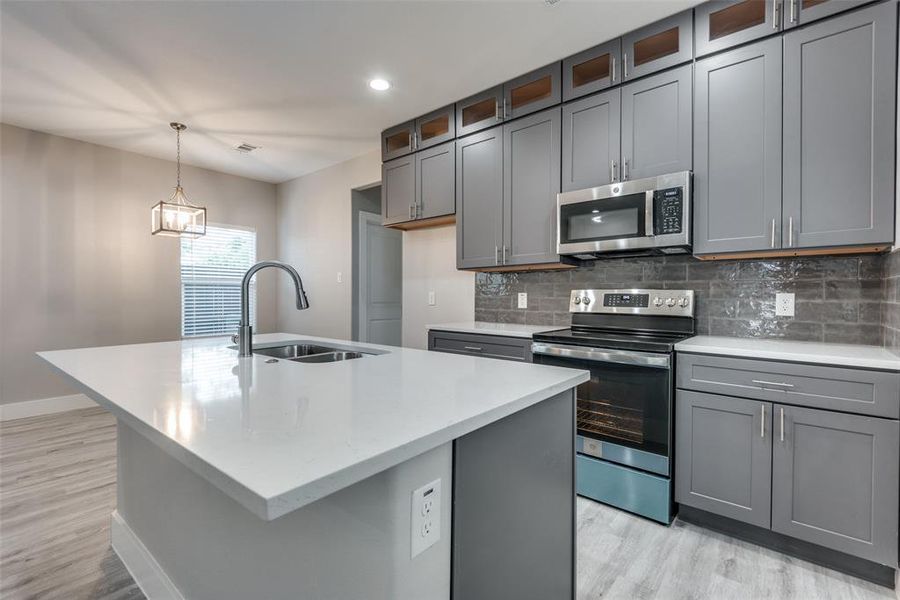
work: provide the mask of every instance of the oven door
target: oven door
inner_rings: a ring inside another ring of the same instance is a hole
[[[673,374],[671,354],[618,350],[609,350],[557,344],[535,342],[532,347],[535,363],[589,370],[591,379],[577,387],[577,413],[578,451],[613,462],[664,475],[669,475],[672,426]]]

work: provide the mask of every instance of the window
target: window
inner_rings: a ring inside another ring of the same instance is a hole
[[[236,333],[240,319],[240,286],[243,275],[256,261],[256,234],[253,230],[229,226],[209,225],[205,236],[195,239],[181,238],[182,326],[182,337],[206,336]],[[255,278],[250,287],[250,314],[251,326],[256,324],[256,289]]]

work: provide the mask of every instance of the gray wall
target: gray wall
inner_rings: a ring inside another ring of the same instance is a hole
[[[476,321],[569,325],[568,299],[573,288],[613,288],[648,287],[694,289],[697,298],[696,309],[698,333],[727,336],[778,338],[845,343],[881,344],[889,325],[895,328],[894,343],[900,342],[900,298],[894,285],[893,301],[885,303],[889,317],[882,328],[882,312],[885,263],[889,264],[896,284],[900,275],[900,256],[865,255],[860,257],[826,257],[706,262],[687,257],[626,258],[596,261],[573,271],[533,273],[477,274],[475,294]],[[774,317],[774,298],[777,291],[796,293],[795,318]],[[515,309],[517,292],[528,292],[528,309]]]
[[[884,346],[900,352],[900,249],[884,257],[884,301],[882,311],[884,330]]]
[[[0,327],[0,404],[75,393],[34,355],[34,351],[180,339],[180,240],[150,235],[150,206],[171,195],[175,176],[174,163],[3,124],[0,133]],[[210,221],[256,228],[259,259],[276,258],[275,185],[196,168],[183,167],[183,184],[191,200],[208,208]],[[272,276],[262,273],[258,289],[258,331],[274,330],[276,299]],[[185,140],[185,154],[190,155],[190,134]]]

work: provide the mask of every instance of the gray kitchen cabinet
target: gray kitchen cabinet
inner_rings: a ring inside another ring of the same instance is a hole
[[[636,179],[692,169],[692,86],[693,66],[689,64],[622,86],[622,179]]]
[[[782,43],[780,38],[773,38],[700,60],[696,64],[694,104],[694,213],[693,250],[695,254],[765,250],[781,247],[780,225],[782,209]]]
[[[504,119],[514,119],[561,103],[561,62],[555,62],[504,83],[503,110]]]
[[[503,121],[502,103],[503,99],[503,85],[498,85],[460,101],[456,102],[456,122],[457,136],[462,137],[495,125]]]
[[[526,362],[532,362],[532,338],[524,338],[484,334],[478,334],[444,331],[437,329],[431,329],[428,334],[428,349],[434,351]]]
[[[873,0],[784,0],[784,27],[789,28],[804,24],[855,8]]]
[[[415,149],[415,121],[409,121],[404,123],[394,126],[383,131],[381,137],[382,160],[386,161],[412,153]]]
[[[450,141],[418,152],[414,155],[415,159],[415,197],[417,218],[424,219],[453,214],[455,210],[455,167],[456,155],[454,142]]]
[[[621,70],[619,66],[621,58],[621,39],[617,38],[584,51],[563,60],[562,65],[562,101],[567,101],[603,90],[621,81]]]
[[[416,203],[416,160],[414,155],[408,155],[382,163],[382,221],[385,226],[415,219]]]
[[[561,110],[557,107],[503,125],[503,176],[504,239],[501,249],[501,260],[504,265],[519,265],[560,262],[556,250],[556,197],[560,190],[560,176]]]
[[[461,269],[495,266],[500,264],[500,246],[503,242],[503,126],[498,126],[457,140],[456,149],[457,266]]]
[[[897,421],[780,405],[776,405],[772,484],[772,529],[776,532],[896,568],[898,555],[898,447],[900,432]]]
[[[712,0],[694,8],[694,31],[697,57],[702,56],[777,33],[782,30],[782,0]]]
[[[588,188],[608,184],[619,179],[620,153],[621,93],[618,88],[566,104],[562,108],[562,178],[561,187],[563,192]]]
[[[456,122],[455,105],[451,104],[421,117],[415,119],[415,149],[420,150],[453,140],[456,135]]]
[[[675,498],[677,502],[767,529],[770,524],[772,437],[772,403],[679,390],[676,399],[675,434]]]
[[[630,80],[673,67],[693,59],[693,10],[687,10],[624,35],[622,39],[623,69],[623,80]]]
[[[897,6],[894,2],[885,2],[787,33],[784,37],[784,68],[783,213],[782,242],[785,249],[844,245],[889,244],[894,240],[895,98],[896,94]]]

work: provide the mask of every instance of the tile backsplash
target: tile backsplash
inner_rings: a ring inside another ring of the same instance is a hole
[[[570,271],[510,273],[478,273],[475,285],[475,319],[483,321],[569,326],[568,302],[571,290],[578,288],[633,288],[691,289],[695,291],[697,334],[776,338],[799,340],[900,346],[900,252],[889,255],[835,256],[729,261],[701,261],[688,256],[677,256],[597,260]],[[775,292],[794,292],[796,304],[794,318],[775,316]],[[520,292],[528,293],[528,309],[516,309],[516,296]]]

